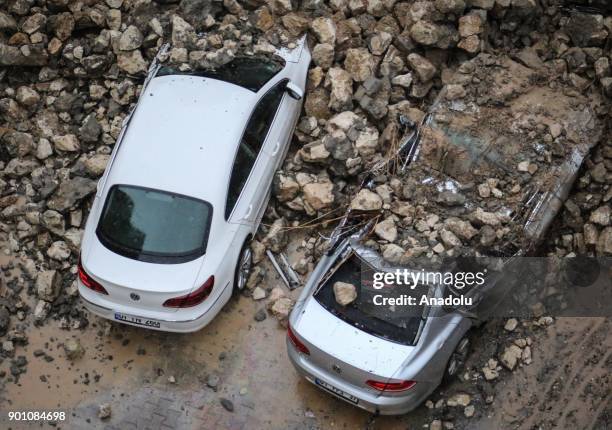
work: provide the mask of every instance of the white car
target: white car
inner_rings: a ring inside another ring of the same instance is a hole
[[[200,329],[212,320],[230,298],[233,291],[244,288],[251,266],[250,240],[256,231],[268,201],[274,174],[286,155],[300,111],[311,56],[304,37],[293,50],[278,50],[275,56],[238,57],[228,64],[214,70],[188,74],[156,62],[152,65],[137,105],[125,124],[97,190],[85,229],[78,268],[78,289],[85,306],[97,315],[123,323],[174,332],[192,332]]]

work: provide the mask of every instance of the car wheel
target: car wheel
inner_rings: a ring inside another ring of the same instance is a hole
[[[239,256],[236,268],[234,286],[234,291],[242,291],[245,287],[249,277],[251,271],[252,265],[252,251],[250,245],[250,240],[246,240],[243,246]]]
[[[466,336],[459,341],[459,342],[455,350],[451,356],[448,363],[445,374],[445,378],[449,379],[455,376],[462,367],[466,360],[469,348],[469,340]]]

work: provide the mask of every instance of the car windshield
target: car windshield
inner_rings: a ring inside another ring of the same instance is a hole
[[[125,185],[115,185],[110,189],[97,229],[97,236],[106,247],[123,256],[143,261],[163,263],[176,263],[190,261],[205,253],[212,213],[212,206],[207,202],[172,193]]]
[[[375,289],[370,281],[374,275],[375,269],[351,250],[349,257],[344,261],[340,256],[314,295],[315,299],[330,312],[348,323],[368,333],[388,340],[406,345],[414,345],[416,341],[423,319],[423,308],[408,306],[380,305],[375,304],[374,295],[389,298],[398,297],[400,292],[410,294],[410,290],[386,287],[381,289]],[[332,286],[337,282],[349,283],[356,286],[357,297],[350,305],[342,306],[336,301]]]
[[[156,76],[177,75],[189,75],[206,77],[234,84],[250,90],[256,92],[261,88],[284,67],[284,60],[279,57],[270,57],[255,56],[251,57],[237,57],[225,65],[214,68],[182,72],[176,67],[170,65],[161,67]]]

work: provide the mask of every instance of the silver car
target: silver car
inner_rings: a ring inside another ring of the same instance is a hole
[[[449,313],[438,307],[412,307],[405,313],[400,306],[390,307],[373,305],[373,296],[381,293],[363,280],[367,271],[395,271],[396,267],[389,266],[373,251],[359,243],[358,237],[354,236],[341,241],[319,261],[290,316],[287,340],[289,358],[299,373],[312,383],[341,399],[373,413],[392,415],[406,413],[421,404],[441,382],[445,374],[451,376],[457,372],[467,354],[469,343],[466,333],[474,321],[458,312]],[[349,306],[340,306],[334,298],[333,285],[337,282],[346,282],[361,286],[357,300]],[[432,288],[429,294],[436,296],[444,293]]]

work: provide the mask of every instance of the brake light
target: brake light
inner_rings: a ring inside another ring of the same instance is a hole
[[[415,381],[407,380],[399,382],[383,382],[372,380],[367,380],[366,384],[379,391],[398,392],[407,390],[413,387],[416,383]]]
[[[287,335],[291,342],[298,351],[304,354],[309,355],[310,355],[310,353],[308,349],[295,335],[292,330],[290,326],[288,326]]]
[[[214,283],[214,276],[210,276],[206,282],[200,287],[196,290],[186,295],[173,298],[166,300],[163,304],[164,307],[179,308],[183,308],[192,307],[197,305],[203,302],[210,294],[212,290]]]
[[[92,290],[101,294],[108,295],[108,293],[104,287],[96,281],[88,274],[85,271],[82,265],[80,257],[78,263],[77,269],[78,267],[78,275],[80,279],[84,286]]]

